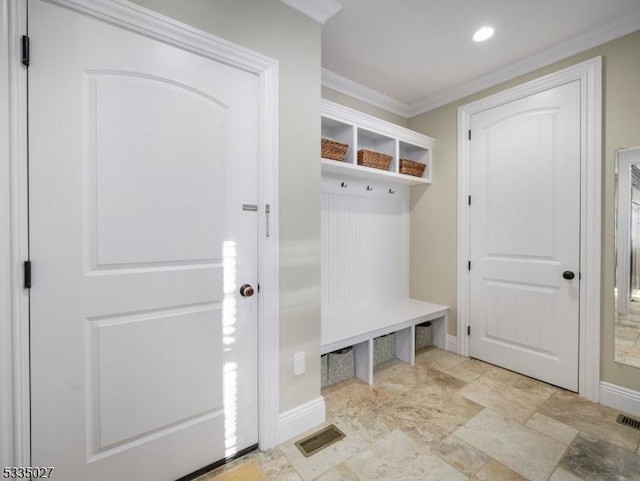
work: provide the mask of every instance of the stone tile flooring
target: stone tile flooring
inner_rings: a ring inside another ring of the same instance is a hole
[[[421,480],[428,481],[640,481],[640,432],[616,423],[617,411],[585,400],[574,394],[476,360],[470,360],[436,348],[430,348],[418,353],[414,368],[396,360],[377,367],[374,385],[369,386],[357,379],[348,380],[323,390],[327,406],[327,424],[334,423],[347,435],[345,439],[308,458],[302,456],[293,443],[316,429],[269,451],[248,455],[261,466],[266,481],[367,481],[380,480],[407,481]],[[228,466],[203,477],[197,481],[216,481],[234,466]]]

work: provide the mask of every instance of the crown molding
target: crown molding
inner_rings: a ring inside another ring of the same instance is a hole
[[[369,104],[406,118],[409,118],[412,110],[410,105],[406,103],[393,98],[387,95],[348,79],[326,69],[322,69],[322,85],[333,90]]]
[[[639,11],[558,44],[465,84],[439,92],[413,104],[408,104],[347,79],[325,69],[322,72],[322,85],[349,96],[407,118],[413,117],[450,103],[530,72],[624,36],[640,29],[640,11]]]
[[[341,10],[343,6],[334,0],[279,0],[283,3],[318,22],[318,23],[323,24]]]
[[[416,116],[439,107],[533,71],[616,39],[640,29],[640,11],[634,14],[626,16],[587,33],[572,38],[566,41],[557,44],[552,47],[513,63],[506,67],[495,71],[490,74],[458,87],[441,92],[411,105],[410,116]]]

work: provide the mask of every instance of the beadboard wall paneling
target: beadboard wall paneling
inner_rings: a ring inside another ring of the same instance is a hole
[[[321,201],[322,263],[322,302],[324,306],[376,298],[383,296],[408,294],[409,188],[354,180],[344,181],[346,187],[341,187],[343,180],[332,178],[323,179],[323,189]]]

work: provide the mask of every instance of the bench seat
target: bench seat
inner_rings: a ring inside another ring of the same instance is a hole
[[[321,354],[329,353],[350,346],[354,347],[355,368],[356,376],[369,384],[373,383],[373,351],[375,338],[392,333],[396,333],[396,358],[413,365],[415,361],[415,326],[427,321],[432,321],[433,344],[444,349],[446,342],[446,329],[449,307],[406,297],[391,297],[380,299],[323,306],[322,313],[321,342]]]

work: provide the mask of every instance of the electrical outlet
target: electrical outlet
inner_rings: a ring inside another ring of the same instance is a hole
[[[301,375],[305,373],[306,367],[305,352],[301,351],[294,354],[293,371],[294,375]]]

